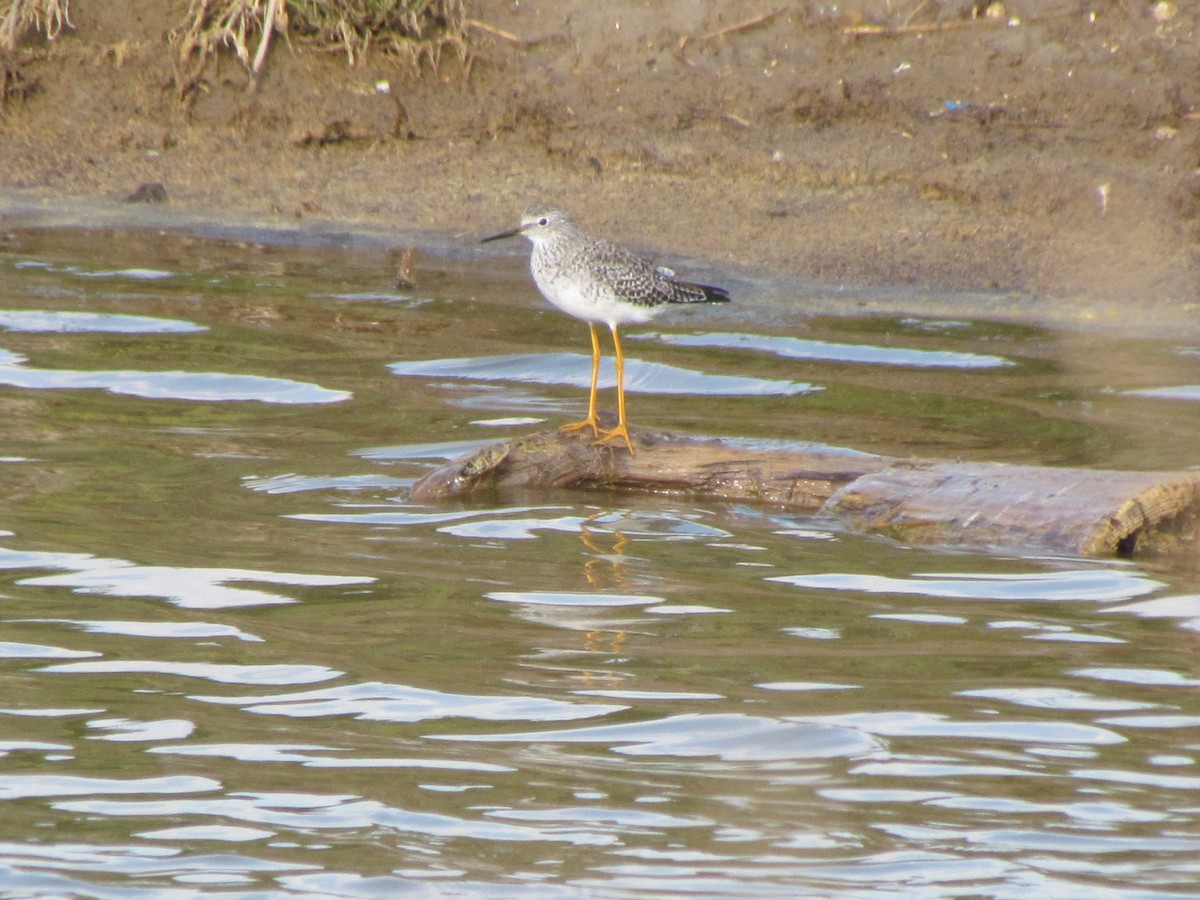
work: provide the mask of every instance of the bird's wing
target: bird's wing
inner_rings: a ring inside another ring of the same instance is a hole
[[[620,246],[606,241],[597,241],[593,246],[595,252],[582,257],[588,279],[610,286],[621,300],[638,306],[653,307],[668,303],[723,302],[730,299],[727,292],[723,289],[678,280],[672,270],[664,266],[658,266]]]
[[[639,306],[651,307],[672,301],[672,287],[674,283],[668,274],[645,259],[617,245],[602,240],[593,245],[594,252],[588,255],[585,262],[587,273],[592,280],[610,286],[620,300]]]

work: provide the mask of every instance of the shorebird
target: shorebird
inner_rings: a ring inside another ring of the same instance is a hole
[[[731,299],[726,289],[678,280],[670,269],[656,265],[621,246],[582,232],[563,210],[549,206],[535,204],[524,211],[519,227],[482,239],[484,243],[522,235],[533,243],[529,269],[540,292],[552,305],[588,324],[592,350],[592,366],[588,413],[586,419],[560,427],[562,431],[591,428],[598,445],[621,439],[632,454],[633,448],[628,429],[624,389],[624,357],[618,330],[620,325],[647,322],[671,304],[727,302]],[[618,423],[615,429],[601,429],[597,412],[597,388],[601,354],[596,325],[607,324],[612,334],[616,357]]]

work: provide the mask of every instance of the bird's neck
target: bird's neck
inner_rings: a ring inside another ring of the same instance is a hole
[[[536,265],[555,267],[560,263],[564,255],[564,241],[556,239],[539,241],[533,245],[532,260]]]

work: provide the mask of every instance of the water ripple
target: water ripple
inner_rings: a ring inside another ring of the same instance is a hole
[[[121,859],[126,856],[158,858],[174,856],[177,851],[160,847],[144,847],[125,845],[99,845],[83,843],[34,843],[0,842],[0,857],[10,862],[17,859],[26,864],[42,859],[65,863],[73,867],[101,866],[119,868]]]
[[[947,797],[941,796],[925,800],[926,805],[942,808],[979,811],[1009,815],[1050,813],[1063,816],[1080,822],[1100,824],[1126,822],[1157,822],[1169,818],[1168,814],[1136,809],[1122,803],[1098,801],[1092,802],[1040,803],[1017,798],[957,795]]]
[[[1121,391],[1122,395],[1158,399],[1169,399],[1191,401],[1200,401],[1200,385],[1180,385],[1172,386]]]
[[[296,514],[288,517],[307,521],[336,522],[383,525],[406,525],[417,526],[446,523],[476,518],[482,515],[495,516],[524,513],[537,510],[565,510],[571,508],[562,506],[542,507],[522,507],[493,508],[489,510],[411,511],[404,509],[396,510],[391,506],[387,512],[370,511],[359,513],[331,514]],[[582,517],[572,517],[572,521],[578,523],[586,520]]]
[[[135,836],[143,839],[177,841],[188,843],[196,841],[210,841],[243,842],[266,839],[274,836],[276,832],[239,826],[216,825],[206,826],[185,826],[147,831],[136,833]]]
[[[301,718],[323,716],[349,716],[368,721],[415,722],[454,717],[471,718],[483,721],[557,721],[581,719],[610,714],[628,708],[618,705],[577,703],[532,697],[455,694],[421,688],[375,682],[356,684],[306,692],[253,697],[195,696],[190,699],[211,703],[240,705],[248,712]]]
[[[234,569],[187,567],[141,566],[123,560],[94,557],[87,554],[16,550],[0,547],[0,570],[27,569],[65,569],[64,574],[28,577],[17,583],[28,586],[67,587],[80,593],[132,597],[151,597],[165,599],[180,607],[212,609],[294,603],[294,599],[271,592],[226,586],[228,582],[256,582],[294,586],[341,586],[373,583],[371,577],[333,576]]]
[[[150,268],[138,267],[109,270],[87,270],[71,265],[63,270],[79,277],[102,279],[125,279],[141,281],[157,281],[173,277],[174,273],[168,271]]]
[[[908,367],[975,369],[1014,366],[1013,362],[1003,357],[972,353],[839,343],[782,336],[770,336],[741,333],[716,333],[637,335],[638,338],[655,338],[664,343],[678,346],[747,349],[768,353],[787,358]]]
[[[960,841],[966,844],[998,850],[1035,850],[1077,854],[1127,853],[1134,852],[1189,852],[1200,851],[1200,838],[1182,837],[1162,837],[1136,838],[1129,835],[1113,836],[1014,829],[954,829],[901,825],[880,826],[889,833],[912,840],[929,841]]]
[[[1200,791],[1200,777],[1168,774],[1150,771],[1144,772],[1115,769],[1092,769],[1077,769],[1071,772],[1072,777],[1090,780],[1095,780],[1125,785],[1149,786],[1169,790]]]
[[[141,673],[166,675],[207,680],[227,684],[274,685],[304,684],[336,678],[344,673],[321,666],[294,664],[281,664],[247,665],[145,660],[107,660],[103,661],[59,664],[43,667],[38,671],[69,674],[132,674]]]
[[[823,717],[806,717],[795,721],[826,723],[858,729],[870,734],[895,737],[959,738],[977,740],[1103,745],[1124,743],[1126,739],[1115,732],[1092,725],[1068,722],[1003,720],[999,721],[971,721],[953,720],[943,715],[899,711],[878,713],[860,712]]]
[[[482,439],[398,445],[368,448],[358,451],[358,455],[368,459],[381,460],[451,460],[477,452],[495,443],[495,436]]]
[[[484,518],[452,525],[448,525],[438,529],[439,532],[462,538],[501,540],[531,540],[537,538],[539,532],[563,532],[573,534],[580,533],[588,521],[588,517],[580,516],[559,516],[546,518],[537,517],[506,519]]]
[[[1159,598],[1109,608],[1104,611],[1128,613],[1144,618],[1181,618],[1180,627],[1194,631],[1200,631],[1200,594],[1187,594]]]
[[[597,743],[610,745],[613,752],[637,756],[658,755],[688,757],[714,756],[727,761],[812,759],[863,755],[881,749],[882,745],[859,730],[817,722],[789,721],[737,714],[682,714],[646,722],[522,733],[492,734],[431,735],[437,739],[481,742],[526,742]]]
[[[450,378],[483,381],[511,381],[587,388],[590,383],[591,359],[584,355],[568,353],[516,354],[506,356],[454,358],[392,363],[389,367],[396,375],[432,378]],[[789,396],[822,389],[806,383],[727,375],[716,375],[626,358],[625,387],[628,393],[671,395],[762,396],[780,395]],[[616,385],[614,361],[605,357],[601,365],[599,386],[610,388]]]
[[[1148,686],[1188,687],[1200,686],[1200,679],[1166,669],[1125,667],[1095,667],[1071,670],[1068,674],[1107,681],[1114,681]]]
[[[0,882],[8,889],[19,888],[26,897],[88,897],[118,900],[142,896],[152,897],[156,900],[186,900],[197,896],[196,890],[175,888],[103,887],[94,882],[84,883],[59,875],[27,870],[52,867],[59,869],[101,873],[104,878],[103,884],[115,873],[134,879],[162,878],[185,884],[245,884],[252,881],[246,874],[256,872],[301,872],[319,868],[316,864],[275,862],[232,854],[204,855],[183,855],[181,847],[137,845],[116,845],[103,847],[74,844],[50,844],[43,848],[25,845],[18,851],[4,854],[4,862],[0,862]],[[48,859],[39,850],[63,854],[54,859]]]
[[[31,775],[9,774],[0,774],[0,799],[93,795],[100,794],[178,794],[214,791],[221,787],[219,782],[203,777],[178,775],[129,779],[58,775],[43,773]]]
[[[209,330],[204,326],[183,320],[169,319],[148,316],[90,312],[38,310],[0,310],[0,329],[18,332],[65,333],[115,333],[138,334],[171,333],[193,333]]]
[[[105,734],[89,735],[89,739],[122,742],[143,742],[185,739],[193,733],[195,726],[191,721],[183,719],[168,719],[137,722],[122,718],[94,719],[87,723],[89,728],[109,732]]]
[[[246,762],[294,762],[312,768],[410,768],[445,771],[463,771],[485,773],[509,773],[517,770],[509,766],[479,761],[464,761],[428,758],[412,758],[402,757],[378,758],[355,756],[334,756],[317,754],[337,752],[335,748],[319,745],[288,744],[222,743],[218,744],[191,744],[149,748],[150,753],[201,757],[226,758]]]
[[[724,699],[723,695],[708,693],[673,691],[629,690],[611,689],[582,689],[571,692],[576,695],[607,697],[613,699],[661,701],[677,702],[681,701],[704,700],[717,700]]]
[[[993,778],[1041,778],[1048,777],[1046,773],[1016,767],[974,763],[938,762],[905,759],[873,762],[860,765],[851,770],[851,775],[865,775],[891,777],[912,778],[935,783],[945,779],[970,777]]]
[[[13,752],[46,752],[51,753],[72,751],[74,747],[68,744],[58,744],[41,741],[15,740],[0,740],[0,757]]]
[[[60,623],[79,628],[89,633],[158,638],[189,639],[220,637],[232,637],[243,641],[261,643],[264,639],[229,625],[200,622],[148,622],[109,620],[21,619],[22,622]]]
[[[598,607],[646,606],[652,606],[662,603],[662,598],[649,595],[610,594],[593,592],[493,591],[485,594],[486,598],[501,602],[534,605]]]
[[[837,690],[851,690],[860,689],[861,685],[839,683],[796,681],[779,682],[764,682],[754,685],[760,689],[778,691],[814,691]]]
[[[939,573],[917,573],[908,578],[852,573],[828,573],[767,577],[767,581],[782,582],[805,588],[985,600],[1114,602],[1131,598],[1155,591],[1165,585],[1135,570],[1121,569],[1087,569],[1079,570],[1017,574],[960,574],[949,576]]]
[[[654,516],[602,516],[583,514],[528,516],[519,514],[533,512],[553,512],[575,509],[561,506],[523,507],[439,511],[396,509],[393,504],[382,510],[375,505],[360,512],[290,514],[288,518],[310,521],[385,526],[408,526],[441,525],[437,532],[463,538],[499,540],[533,540],[542,532],[577,534],[618,533],[627,538],[652,537],[662,540],[680,540],[726,538],[731,532],[697,521],[695,516],[663,514]]]
[[[1044,709],[1106,711],[1120,711],[1152,708],[1159,704],[1133,701],[1115,698],[1101,698],[1088,693],[1062,688],[1038,687],[1015,687],[975,689],[957,692],[960,696],[977,697],[1001,700],[1024,706]]]
[[[445,838],[474,839],[492,841],[544,841],[593,846],[618,844],[617,836],[571,826],[552,824],[542,827],[472,819],[451,815],[408,810],[374,801],[342,796],[304,798],[293,795],[252,794],[248,796],[216,798],[203,800],[131,801],[88,800],[56,802],[55,808],[89,815],[119,817],[170,817],[178,819],[195,816],[207,818],[222,817],[236,821],[302,830],[389,830]]]
[[[267,477],[247,477],[243,479],[244,486],[254,491],[270,494],[287,494],[301,492],[326,490],[353,491],[388,489],[400,489],[410,485],[413,480],[373,474],[363,475],[333,476],[305,476],[290,473]]]
[[[560,807],[531,810],[527,809],[494,809],[486,811],[486,815],[502,819],[532,822],[561,822],[588,823],[593,825],[611,823],[621,826],[625,829],[710,827],[715,823],[707,818],[676,816],[645,810],[598,807]]]
[[[0,641],[0,658],[16,659],[21,658],[65,658],[94,657],[102,655],[96,652],[72,650],[44,645],[4,641]]]
[[[26,389],[100,389],[115,393],[150,399],[168,399],[213,402],[234,401],[256,401],[271,404],[319,404],[345,401],[351,398],[351,392],[323,388],[314,384],[275,377],[207,372],[106,370],[92,371],[30,368],[24,365],[25,358],[7,351],[0,351],[0,384]]]

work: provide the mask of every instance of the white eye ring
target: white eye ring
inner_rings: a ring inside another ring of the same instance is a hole
[[[541,226],[545,226],[548,225],[548,219],[544,217],[538,220],[538,224]]]

